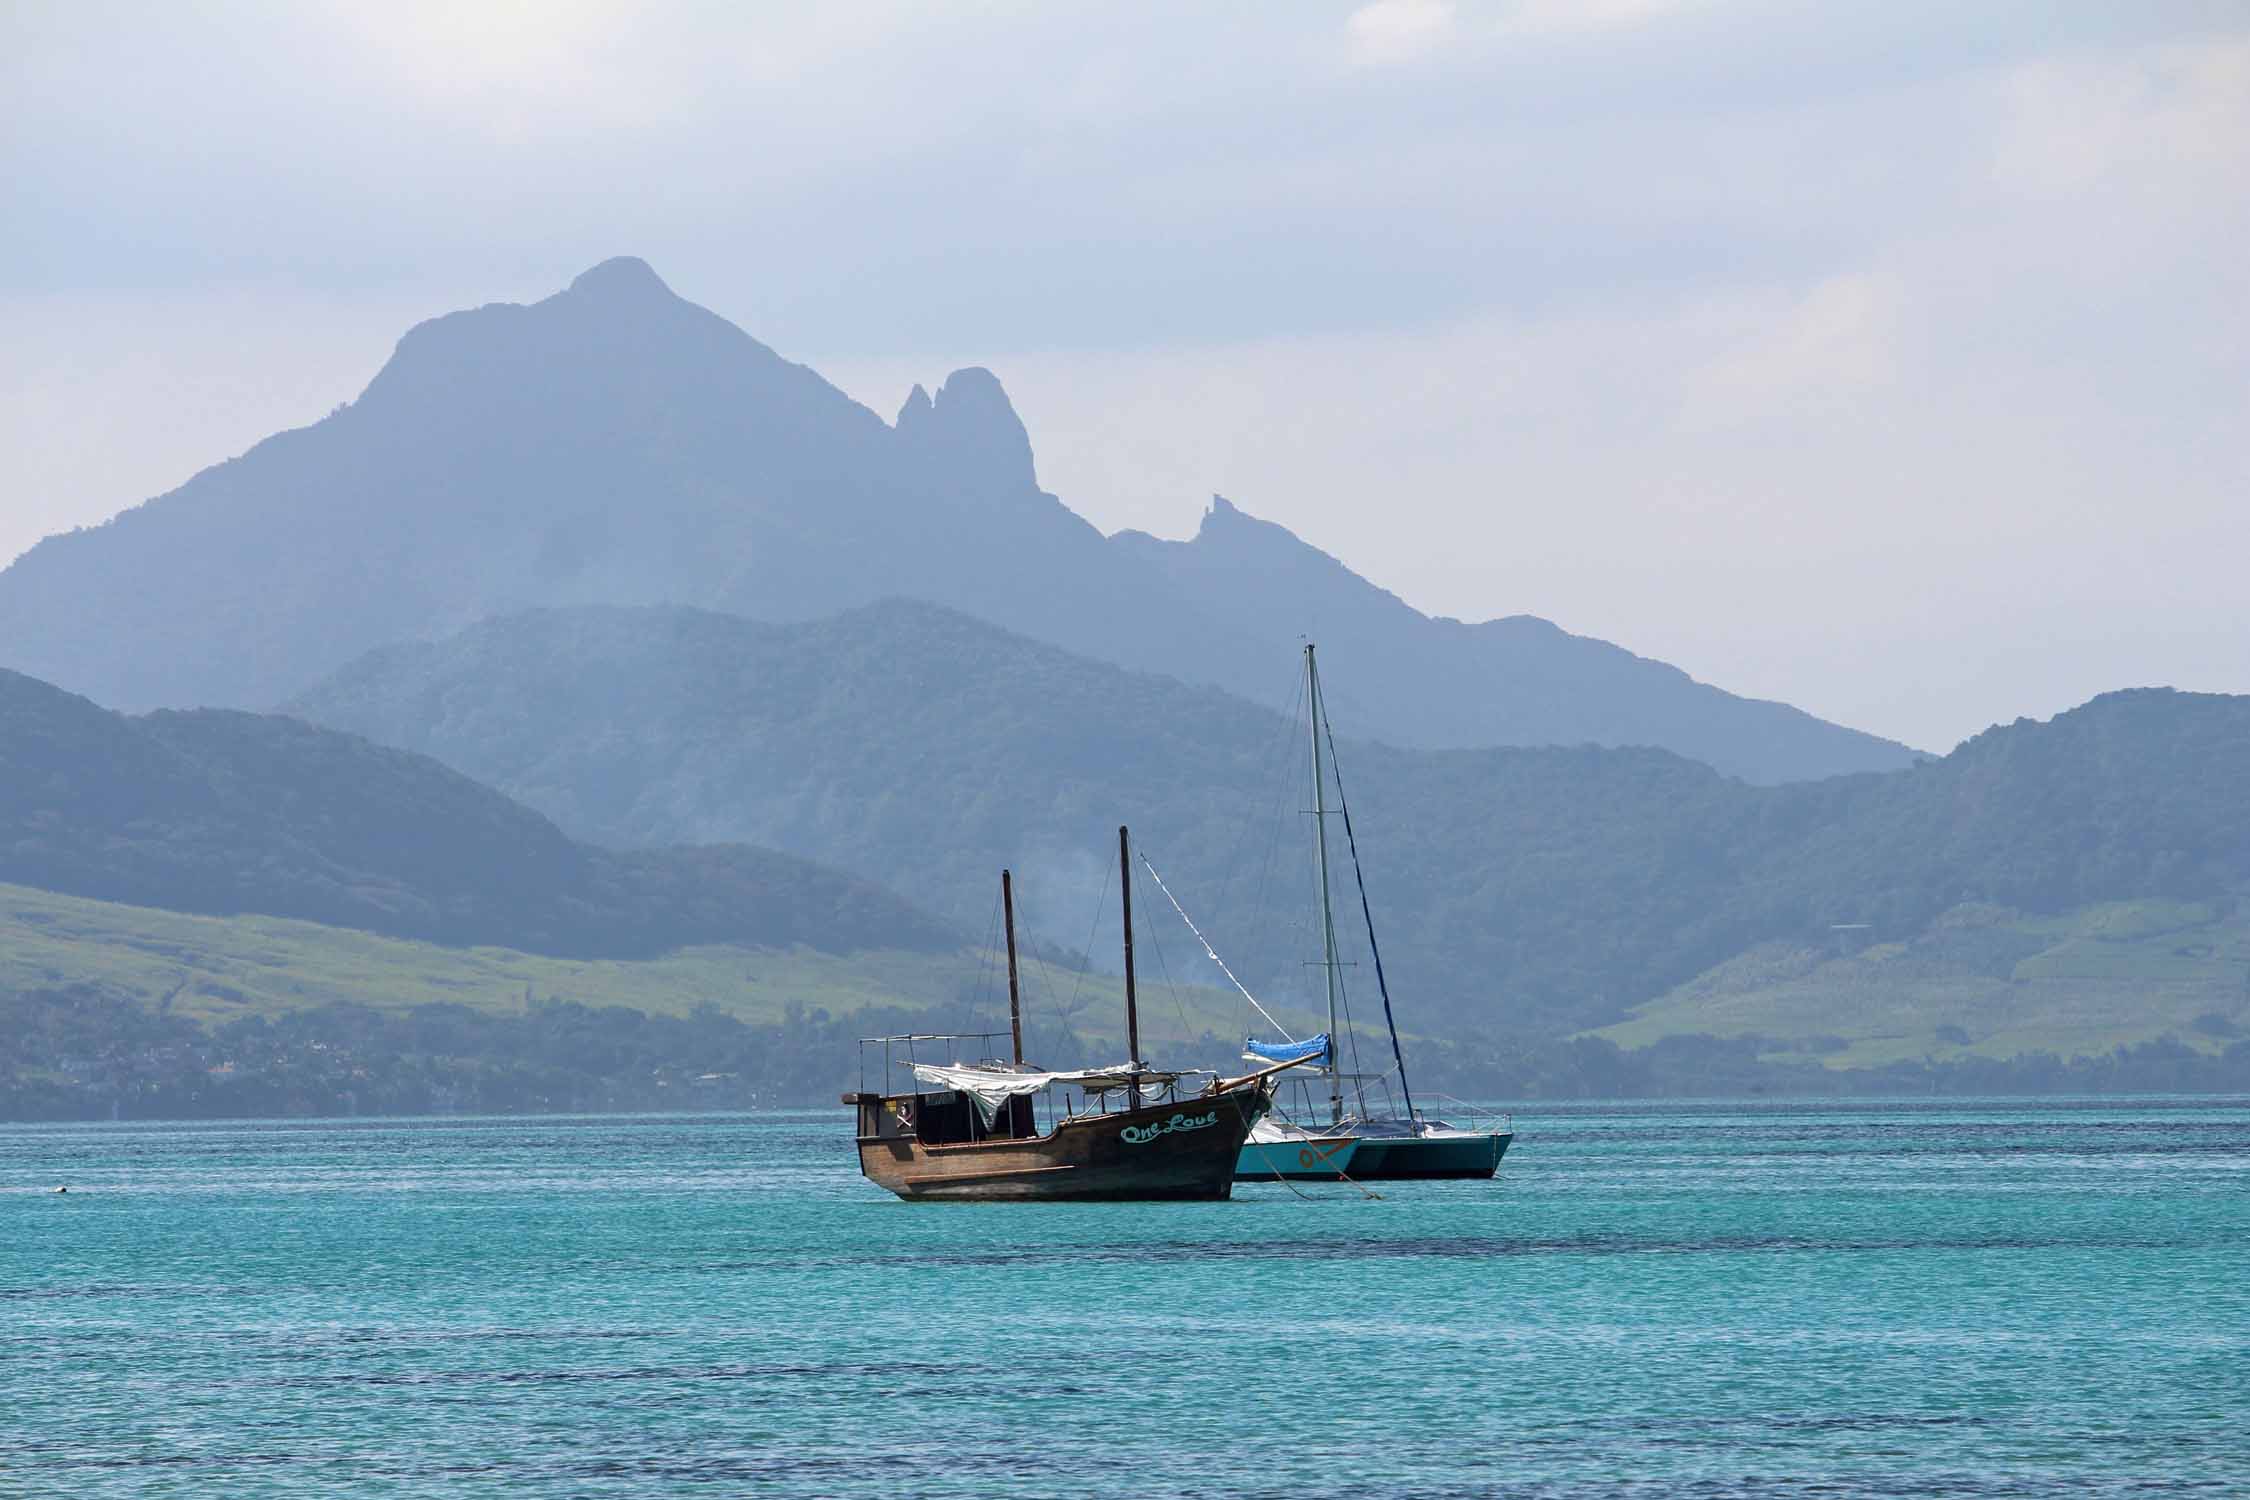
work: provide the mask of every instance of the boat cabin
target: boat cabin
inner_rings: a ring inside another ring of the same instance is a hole
[[[912,1140],[929,1147],[1038,1139],[1062,1122],[1176,1101],[1179,1082],[1197,1074],[1126,1066],[1062,1071],[996,1060],[967,1064],[952,1060],[957,1043],[991,1043],[1000,1033],[931,1033],[861,1038],[861,1088],[841,1098],[857,1110],[857,1134],[863,1140]],[[882,1048],[881,1092],[866,1087],[877,1047]],[[921,1088],[893,1089],[895,1071],[904,1070]],[[934,1054],[948,1058],[943,1062],[925,1060]]]
[[[913,1138],[927,1147],[997,1140],[1035,1139],[1039,1134],[1033,1098],[1022,1094],[1003,1100],[988,1122],[973,1096],[957,1089],[898,1095],[858,1093],[844,1095],[843,1102],[858,1107],[858,1136],[877,1139]]]

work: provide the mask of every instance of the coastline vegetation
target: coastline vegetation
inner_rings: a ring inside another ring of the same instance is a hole
[[[540,1002],[514,1014],[441,1001],[388,1010],[337,1002],[210,1025],[85,987],[0,992],[0,1120],[166,1119],[746,1109],[834,1105],[839,1090],[858,1086],[856,1038],[869,1033],[1002,1026],[990,1013],[888,1010],[841,1016],[789,1006],[777,1019],[745,1020],[705,1004],[682,1016],[567,1001]],[[1443,1044],[1417,1050],[1415,1081],[1426,1104],[1441,1094],[1488,1099],[1881,1097],[2250,1092],[2250,1039],[2212,1055],[2168,1036],[2085,1059],[2037,1054],[1844,1070],[1766,1060],[1762,1038],[1673,1037],[1635,1053],[1591,1036],[1479,1054]],[[1035,1055],[1115,1055],[1119,1041],[1034,1025],[1026,1038]],[[1168,1061],[1225,1067],[1231,1044],[1209,1033]]]

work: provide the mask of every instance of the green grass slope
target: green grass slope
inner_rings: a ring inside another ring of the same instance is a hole
[[[446,946],[283,918],[182,914],[0,884],[0,992],[85,987],[208,1027],[343,1004],[398,1014],[431,1004],[455,1004],[498,1016],[521,1013],[532,1002],[624,1007],[653,1015],[686,1016],[707,1005],[744,1022],[776,1022],[793,1008],[847,1016],[870,1010],[957,1013],[956,1024],[1005,1012],[1004,973],[996,956],[971,949],[947,952],[869,949],[842,956],[799,946],[697,945],[642,959],[589,959],[545,956],[495,947]],[[1115,976],[1064,972],[1034,960],[1024,964],[1027,1017],[1043,1029],[1104,1041],[1123,1036],[1122,980]],[[1210,989],[1159,982],[1142,986],[1144,1047],[1234,1034],[1238,1003]]]
[[[2213,1055],[2250,1032],[2250,910],[2204,903],[2151,900],[2100,904],[2044,918],[1987,906],[1958,907],[1916,937],[1843,952],[1836,943],[1765,943],[1694,978],[1595,1034],[1630,1050],[1649,1047],[1668,1037],[1758,1038],[1772,1061],[1815,1061],[1829,1068],[1875,1067],[1910,1060],[2007,1059],[2032,1052],[2084,1058],[2168,1036]]]

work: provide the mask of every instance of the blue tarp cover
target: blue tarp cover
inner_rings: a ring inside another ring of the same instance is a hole
[[[1330,1038],[1325,1032],[1296,1043],[1265,1043],[1253,1038],[1246,1039],[1244,1046],[1244,1057],[1272,1062],[1289,1062],[1309,1058],[1325,1060],[1329,1052]]]

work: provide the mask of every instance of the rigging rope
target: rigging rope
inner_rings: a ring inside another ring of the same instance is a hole
[[[996,943],[1001,920],[1001,896],[996,892],[980,949],[980,961],[973,1002],[974,1009],[981,1014],[985,1009],[991,997]]]
[[[1193,1045],[1197,1040],[1186,1012],[1184,1002],[1175,983],[1169,973],[1168,961],[1160,939],[1152,928],[1147,933],[1148,939],[1158,958],[1160,970],[1166,987],[1173,999],[1182,1025],[1182,1036],[1184,1044]]]
[[[1342,813],[1360,901],[1402,1092],[1405,1097],[1409,1121],[1416,1118],[1384,972],[1373,924],[1361,866],[1344,789],[1331,725],[1324,723],[1330,754],[1330,765],[1335,774],[1340,809]]]
[[[1287,711],[1281,717],[1281,738],[1264,764],[1292,766],[1290,773],[1274,778],[1274,802],[1263,822],[1269,833],[1259,866],[1255,897],[1251,903],[1248,925],[1240,930],[1254,935],[1266,933],[1274,867],[1284,831],[1289,824],[1284,812],[1298,792],[1299,770],[1296,759],[1287,752],[1295,737],[1298,709],[1304,698],[1305,684],[1301,674],[1295,674],[1295,682]],[[1228,881],[1217,889],[1225,893],[1233,890],[1231,869]],[[1285,936],[1280,947],[1286,953],[1291,941]]]
[[[1089,932],[1071,999],[1071,1013],[1075,1015],[1080,992],[1091,964],[1091,953],[1106,903],[1108,882],[1110,873],[1106,859],[1103,863],[1103,878],[1089,927]]]
[[[1356,1027],[1352,1021],[1347,987],[1339,973],[1338,988],[1352,1060],[1353,1090],[1361,1117],[1365,1119],[1367,1112],[1366,1087],[1366,1074],[1357,1049]]]
[[[1165,884],[1143,851],[1140,861],[1152,879],[1211,959],[1234,986],[1262,1017],[1292,1043],[1296,1040],[1279,1022],[1272,1017],[1228,967]]]
[[[1057,989],[1048,966],[1036,947],[1028,949],[1028,954],[1039,973],[1041,988],[1044,992],[1048,1009],[1054,1012],[1066,1035],[1075,1035],[1070,1032],[1067,1017],[1063,1016]],[[1022,931],[1029,933],[1034,927],[1024,899],[1022,882],[1018,882],[1015,893],[1017,910],[1022,920],[1019,925]]]

